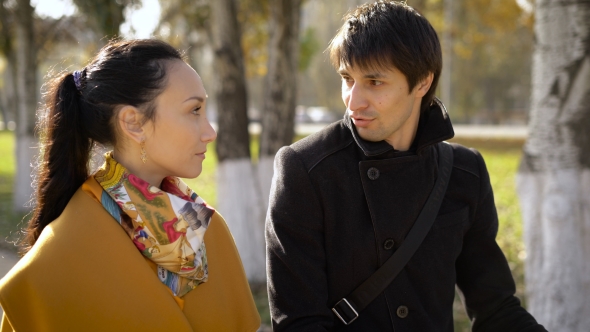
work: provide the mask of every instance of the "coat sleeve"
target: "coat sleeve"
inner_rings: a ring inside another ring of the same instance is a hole
[[[475,150],[480,176],[480,188],[474,213],[472,213],[471,227],[464,236],[464,242],[462,251],[456,262],[457,278],[457,284],[463,298],[469,316],[472,320],[473,331],[480,332],[484,331],[525,332],[547,331],[520,305],[519,299],[515,295],[515,284],[506,259],[495,239],[498,231],[498,218],[489,177],[483,157]]]
[[[11,325],[7,317],[6,313],[3,313],[2,319],[0,327],[0,332],[13,332],[14,330]]]
[[[327,304],[328,292],[324,244],[323,217],[322,208],[307,171],[295,151],[289,147],[285,147],[277,152],[266,223],[268,290],[273,329],[277,332],[284,331],[328,331],[333,323],[332,313]]]

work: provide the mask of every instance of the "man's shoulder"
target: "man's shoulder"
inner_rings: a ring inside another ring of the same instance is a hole
[[[354,142],[350,129],[346,125],[342,119],[329,125],[321,130],[302,139],[283,149],[289,149],[296,153],[308,172],[325,159],[331,155],[347,147]]]
[[[454,168],[472,175],[478,178],[480,177],[481,167],[482,162],[483,164],[483,158],[479,152],[473,148],[469,148],[457,143],[449,143],[453,148],[453,166]]]

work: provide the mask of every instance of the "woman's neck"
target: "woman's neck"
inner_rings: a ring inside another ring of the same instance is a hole
[[[162,182],[166,175],[159,174],[153,170],[153,165],[150,165],[149,159],[145,164],[141,161],[139,148],[135,152],[133,148],[123,150],[115,148],[113,151],[113,157],[116,161],[127,169],[131,173],[145,181],[146,181],[151,185],[160,188]]]

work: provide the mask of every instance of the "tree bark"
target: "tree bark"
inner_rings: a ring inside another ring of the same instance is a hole
[[[241,45],[241,34],[237,19],[236,4],[234,0],[219,0],[211,3],[212,9],[212,41],[214,53],[214,68],[217,75],[215,98],[217,109],[218,136],[216,147],[219,161],[223,162],[227,159],[250,158],[247,107],[247,99],[243,55]]]
[[[16,56],[13,44],[13,30],[14,24],[13,13],[8,11],[4,4],[7,1],[3,0],[0,3],[0,51],[8,61],[3,74],[3,87],[0,92],[2,112],[2,117],[5,127],[9,121],[14,120],[14,116],[16,113],[16,86],[15,81],[16,71],[15,66],[16,60]]]
[[[0,92],[2,101],[0,106],[3,108],[2,113],[3,120],[6,128],[9,121],[14,121],[16,117],[18,104],[16,90],[16,68],[15,66],[17,59],[14,49],[7,49],[4,54],[8,60],[3,75],[4,85]]]
[[[16,80],[18,109],[16,117],[16,154],[17,164],[14,195],[14,209],[18,211],[25,211],[30,209],[24,205],[30,201],[32,193],[31,180],[32,165],[37,151],[34,133],[38,91],[37,76],[37,60],[33,26],[33,13],[34,9],[30,4],[29,0],[17,0],[16,48],[17,56],[16,66],[17,70]]]
[[[423,14],[427,6],[427,0],[414,0],[412,1],[407,1],[408,5],[409,5],[419,12],[419,13]]]
[[[251,162],[250,157],[247,109],[247,97],[240,31],[237,20],[236,3],[232,0],[217,0],[211,2],[212,16],[211,20],[212,40],[214,55],[214,70],[217,76],[214,97],[217,108],[218,135],[216,149],[219,161],[217,174],[218,208],[225,218],[231,230],[243,262],[247,277],[252,282],[258,283],[266,281],[264,235],[264,212],[262,208],[260,192],[255,169]]]
[[[538,321],[550,331],[586,331],[590,325],[590,240],[590,137],[588,129],[590,125],[590,1],[538,0],[536,4],[535,22],[536,48],[533,56],[532,91],[529,127],[529,137],[524,147],[523,158],[517,179],[517,186],[522,207],[527,258],[525,262],[528,308]]]
[[[91,1],[83,0],[74,0],[74,2],[77,7],[89,20],[96,30],[101,32],[100,44],[106,44],[110,39],[118,37],[120,32],[120,25],[125,21],[124,10],[128,5],[137,2],[133,0],[121,0],[117,1],[107,0],[95,0]]]
[[[258,165],[259,179],[266,211],[273,173],[273,166],[274,156],[281,147],[292,143],[294,136],[294,121],[297,93],[297,80],[299,53],[299,33],[301,0],[270,1],[269,44],[269,50],[268,71],[265,79],[264,100],[262,115],[262,130],[260,140],[260,156]]]
[[[453,47],[453,14],[454,12],[453,7],[454,0],[444,0],[443,4],[444,16],[444,26],[442,34],[443,58],[443,66],[440,79],[440,85],[441,97],[447,108],[452,111],[452,71]]]

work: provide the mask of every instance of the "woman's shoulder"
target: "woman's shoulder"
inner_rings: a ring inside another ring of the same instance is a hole
[[[132,330],[140,325],[188,332],[190,326],[181,310],[171,299],[166,287],[154,276],[153,272],[120,225],[87,190],[80,188],[73,196],[61,215],[46,227],[33,247],[0,283],[0,302],[14,329],[55,331],[64,330],[82,330],[92,325],[106,329],[116,321]],[[38,320],[29,320],[34,315]],[[162,321],[162,316],[170,318]]]
[[[135,249],[117,222],[108,213],[91,193],[83,185],[72,197],[59,217],[45,227],[34,245],[19,261],[0,283],[0,295],[5,290],[7,285],[22,280],[33,282],[40,278],[45,278],[70,273],[80,274],[78,267],[82,267],[96,255],[109,252],[123,252]],[[67,271],[70,267],[74,270]]]
[[[118,223],[100,203],[101,186],[93,179],[86,182],[74,195],[60,216],[44,229],[36,244],[0,282],[0,303],[13,326],[28,330],[37,330],[27,318],[33,315],[48,317],[42,322],[45,327],[53,326],[58,331],[62,327],[83,326],[92,320],[107,325],[120,314],[124,314],[128,319],[130,310],[147,322],[162,316],[163,311],[179,326],[173,330],[183,331],[188,326],[204,328],[199,330],[233,331],[238,329],[255,331],[260,321],[239,256],[227,224],[219,213],[214,213],[205,236],[210,281],[200,285],[184,297],[185,303],[183,311],[173,302],[167,289],[159,280]],[[58,300],[61,306],[53,305]],[[151,324],[162,324],[158,321]]]

